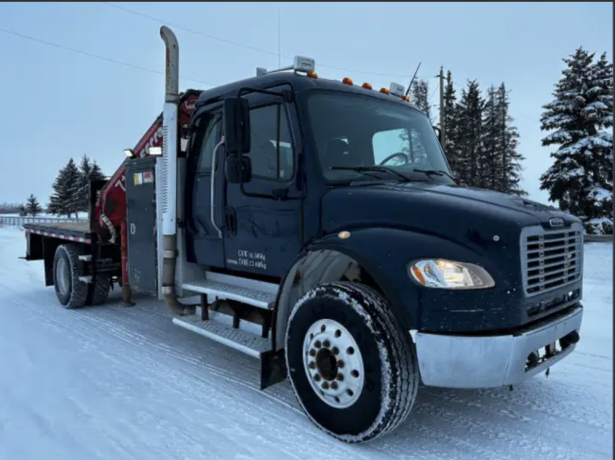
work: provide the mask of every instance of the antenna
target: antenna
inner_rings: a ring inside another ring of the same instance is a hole
[[[421,65],[421,63],[420,61],[416,69],[412,78],[405,94],[407,97],[410,91],[414,80]]]

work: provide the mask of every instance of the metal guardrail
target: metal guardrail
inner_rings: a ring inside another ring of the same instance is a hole
[[[77,218],[66,218],[44,217],[15,216],[14,216],[0,216],[0,226],[12,226],[19,227],[25,224],[41,223],[76,222],[87,222],[87,219]]]
[[[610,235],[585,235],[584,237],[584,241],[587,242],[613,242],[614,239],[612,234]]]

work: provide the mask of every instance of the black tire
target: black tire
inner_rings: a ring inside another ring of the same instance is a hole
[[[108,274],[102,273],[104,274],[97,274],[93,277],[92,282],[88,284],[88,292],[86,301],[86,305],[91,305],[95,306],[104,304],[107,300],[109,296],[110,290],[110,286],[111,276]]]
[[[53,274],[54,286],[57,297],[59,301],[65,308],[70,309],[79,308],[85,305],[88,292],[88,283],[79,280],[79,276],[83,273],[83,263],[79,258],[82,252],[78,245],[70,244],[58,246],[54,257]]]
[[[394,429],[407,418],[415,401],[420,379],[415,351],[408,332],[401,329],[388,302],[374,290],[364,285],[347,282],[337,282],[314,287],[297,302],[290,316],[285,343],[286,360],[292,387],[299,402],[311,420],[321,429],[336,438],[345,442],[356,443],[372,440]],[[303,360],[307,353],[304,347],[304,339],[313,324],[323,320],[332,320],[340,324],[349,332],[359,348],[364,366],[365,384],[355,402],[348,407],[340,408],[334,407],[323,400],[312,387],[311,378]]]

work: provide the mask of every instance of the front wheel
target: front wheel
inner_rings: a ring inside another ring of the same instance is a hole
[[[290,315],[285,344],[287,366],[292,386],[299,402],[312,421],[326,432],[342,441],[356,443],[374,439],[394,429],[407,418],[415,401],[419,382],[418,366],[409,336],[399,327],[389,303],[373,289],[357,283],[340,282],[316,286],[299,300]]]

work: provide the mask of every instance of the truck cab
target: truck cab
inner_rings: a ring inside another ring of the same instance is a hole
[[[426,385],[453,388],[485,388],[516,384],[548,368],[571,352],[578,340],[581,318],[583,229],[578,218],[524,198],[457,185],[436,134],[427,116],[408,102],[398,84],[376,92],[369,84],[356,85],[350,80],[336,81],[319,78],[313,71],[269,73],[202,93],[194,111],[186,177],[186,259],[220,275],[254,280],[273,285],[271,328],[272,352],[283,352],[295,393],[312,420],[326,431],[344,440],[367,440],[381,432],[373,427],[374,420],[409,412],[419,381]],[[347,362],[355,367],[348,376],[341,369]],[[373,336],[370,344],[359,343],[362,334]],[[372,399],[358,395],[376,392]],[[375,412],[359,416],[363,410]]]

